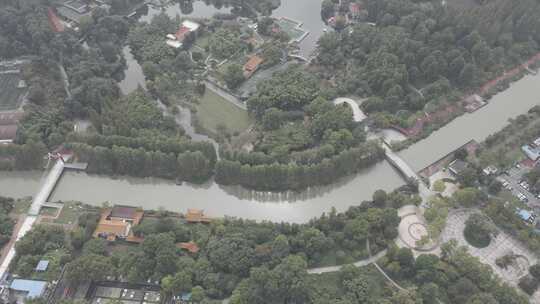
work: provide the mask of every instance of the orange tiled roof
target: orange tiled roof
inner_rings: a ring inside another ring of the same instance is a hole
[[[143,216],[143,211],[126,212],[126,218],[118,217],[119,213],[115,213],[116,217],[112,218],[111,216],[116,207],[103,210],[101,214],[99,222],[93,234],[94,237],[105,237],[112,242],[117,237],[127,238],[128,241],[141,242],[143,238],[136,237],[130,228],[139,224]]]
[[[254,55],[248,60],[244,66],[244,70],[247,71],[251,72],[256,70],[261,63],[263,62],[263,58],[260,57],[256,55]]]
[[[191,253],[198,253],[200,249],[194,242],[181,242],[176,244],[177,247],[188,251]]]
[[[209,222],[212,220],[209,218],[204,216],[204,214],[203,210],[195,209],[188,209],[187,213],[185,216],[187,222],[195,223],[202,222]]]

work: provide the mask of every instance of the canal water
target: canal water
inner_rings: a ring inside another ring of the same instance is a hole
[[[427,138],[413,145],[399,154],[416,172],[424,168],[473,139],[480,143],[491,134],[500,130],[508,124],[508,120],[516,117],[527,112],[532,107],[540,104],[540,74],[536,75],[528,75],[516,82],[512,84],[510,88],[494,96],[486,106],[472,113],[465,114],[457,118],[442,128],[434,132]]]
[[[375,190],[380,189],[390,191],[404,184],[403,178],[386,162],[382,162],[351,177],[338,181],[333,185],[311,189],[298,193],[264,193],[247,190],[240,187],[223,187],[212,182],[202,185],[177,185],[170,181],[152,178],[116,178],[71,172],[66,172],[52,195],[51,200],[75,200],[97,205],[107,202],[133,205],[151,209],[161,207],[170,210],[182,212],[189,208],[202,208],[211,216],[235,216],[249,219],[296,222],[305,222],[335,207],[339,212],[370,198]],[[485,137],[503,128],[510,118],[515,118],[540,102],[537,89],[540,85],[540,76],[527,76],[515,83],[507,90],[493,97],[488,105],[475,112],[456,119],[427,138],[400,152],[400,156],[406,160],[415,170],[419,170],[470,140],[482,141]],[[42,172],[1,172],[0,177],[0,195],[19,197],[34,195],[39,188]],[[320,19],[320,0],[281,0],[283,4],[296,9],[296,11],[274,11],[275,15],[286,16],[304,22],[306,27],[318,22],[308,21],[311,17]],[[140,68],[127,48],[123,50],[128,63],[126,80],[119,84],[123,92],[127,94],[145,81]],[[189,120],[189,113],[180,113],[183,125]],[[315,5],[318,12],[306,12],[311,5]],[[300,1],[309,6],[297,5]],[[318,37],[309,35],[315,42]],[[308,17],[301,18],[303,11]],[[191,128],[187,132],[194,132]]]

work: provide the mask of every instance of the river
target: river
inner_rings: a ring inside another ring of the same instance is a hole
[[[527,75],[520,80],[512,84],[510,88],[494,96],[486,106],[472,113],[467,113],[457,118],[442,128],[434,132],[427,138],[413,145],[407,149],[399,153],[399,156],[406,160],[415,171],[419,171],[429,165],[473,139],[479,142],[483,141],[489,135],[500,130],[507,125],[510,118],[515,118],[521,114],[525,114],[532,107],[540,104],[540,95],[538,94],[540,85],[540,74],[535,75]]]
[[[149,209],[163,207],[169,210],[182,212],[189,208],[203,208],[209,216],[235,216],[249,219],[296,222],[304,222],[329,210],[333,205],[339,211],[343,211],[350,207],[370,198],[373,192],[378,189],[391,190],[403,185],[404,181],[394,169],[386,162],[382,162],[353,176],[326,187],[319,187],[298,193],[263,193],[250,191],[239,187],[224,187],[211,182],[201,186],[185,184],[179,186],[170,181],[158,179],[118,178],[90,175],[83,173],[66,172],[52,195],[51,200],[75,200],[98,205],[105,201],[140,206]],[[504,127],[510,119],[524,113],[540,101],[535,93],[540,85],[540,75],[530,75],[511,85],[509,89],[493,97],[488,105],[473,113],[458,118],[423,140],[400,152],[400,156],[406,160],[416,171],[422,168],[463,144],[472,139],[479,141]],[[30,196],[35,194],[40,184],[41,172],[1,172],[0,177],[0,195],[16,197]],[[136,62],[128,60],[128,77],[125,83],[120,85],[124,93],[131,91],[144,79]],[[320,3],[320,0],[282,0],[283,3],[291,2],[295,3],[304,1]],[[180,113],[184,126],[188,120],[189,113]],[[301,19],[293,12],[288,12],[287,16],[296,19]],[[129,49],[124,49],[126,58],[130,58]],[[298,5],[296,9],[302,11],[306,8]],[[187,128],[189,133],[194,130]]]

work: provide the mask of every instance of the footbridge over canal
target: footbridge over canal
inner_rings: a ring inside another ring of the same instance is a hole
[[[383,142],[380,144],[385,151],[385,155],[387,160],[391,164],[408,180],[420,181],[420,179],[416,172],[400,157],[389,147],[387,143]]]
[[[407,163],[393,151],[387,143],[381,140],[381,146],[384,150],[387,161],[393,166],[409,181],[414,181],[418,183],[418,193],[422,199],[422,203],[421,207],[424,207],[428,201],[435,193],[429,189],[429,187]]]
[[[29,231],[30,231],[37,219],[41,208],[45,206],[55,206],[47,201],[60,179],[64,170],[86,170],[86,164],[76,163],[72,164],[68,164],[63,161],[70,158],[70,155],[64,155],[58,158],[52,168],[47,172],[42,185],[33,199],[29,210],[24,218],[18,219],[22,223],[18,223],[10,241],[7,245],[6,253],[1,261],[0,268],[0,279],[4,278],[8,270],[10,264],[15,255],[15,243],[25,235]]]

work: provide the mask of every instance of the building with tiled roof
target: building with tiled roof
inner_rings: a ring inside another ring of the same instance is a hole
[[[211,222],[211,219],[205,216],[203,210],[195,209],[188,209],[188,211],[185,215],[185,218],[188,223],[207,223]]]
[[[138,243],[142,242],[142,238],[138,237],[133,234],[132,228],[141,222],[144,212],[135,207],[123,206],[115,206],[112,208],[105,209],[102,213],[100,219],[93,236],[97,238],[103,238],[109,241],[114,241],[120,239]]]
[[[244,73],[244,77],[247,78],[251,77],[257,70],[264,60],[263,58],[257,55],[253,55],[245,64],[243,68]]]
[[[177,243],[176,246],[181,249],[186,250],[191,253],[197,253],[201,250],[200,249],[194,242],[179,242],[181,243]]]

